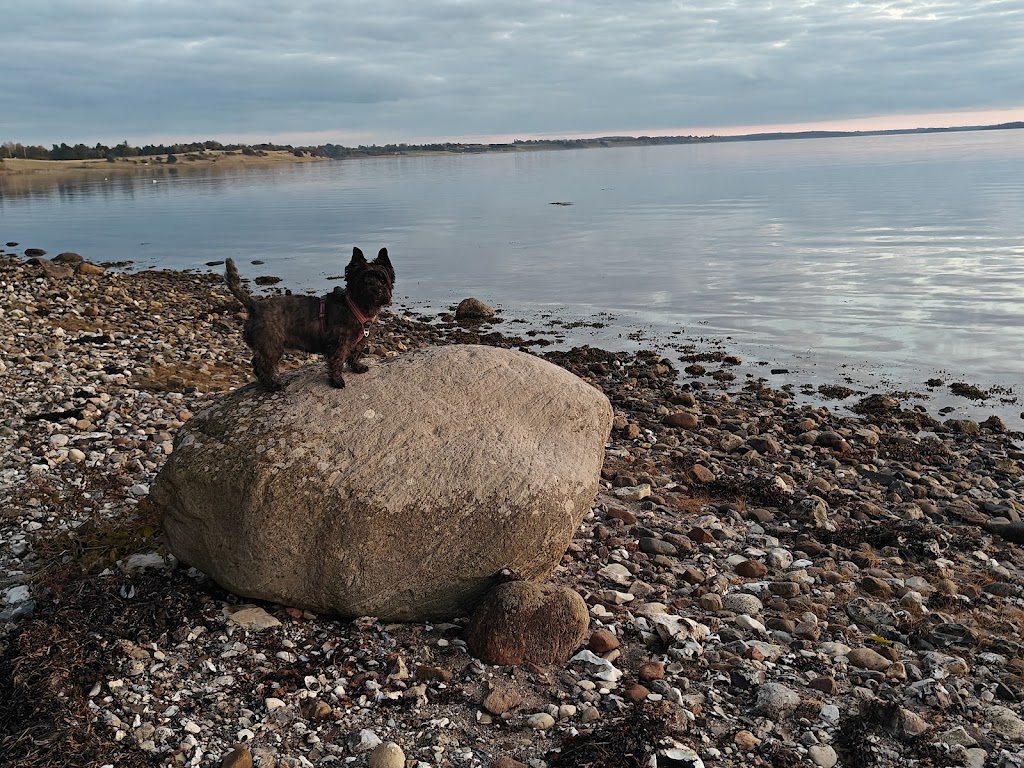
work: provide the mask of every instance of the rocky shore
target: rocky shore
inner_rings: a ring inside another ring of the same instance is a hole
[[[271,604],[249,605],[167,555],[148,485],[172,448],[175,430],[224,392],[251,380],[239,311],[217,276],[164,272],[127,274],[1,255],[0,286],[0,751],[6,766],[504,766],[971,766],[1024,766],[1024,646],[1022,638],[1024,450],[998,419],[943,421],[892,394],[861,399],[855,417],[796,403],[792,392],[771,388],[726,351],[694,349],[680,358],[585,348],[550,352],[527,330],[517,337],[495,329],[523,324],[459,326],[451,315],[428,318],[398,307],[378,328],[372,351],[382,357],[425,345],[474,342],[534,351],[603,389],[615,408],[615,426],[605,454],[602,489],[551,581],[578,591],[588,606],[592,628],[583,648],[564,666],[518,668],[485,666],[467,653],[464,620],[433,624],[384,624],[369,616],[349,622]]]

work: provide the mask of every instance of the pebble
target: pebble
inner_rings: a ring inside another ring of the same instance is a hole
[[[835,695],[838,691],[838,684],[836,680],[830,677],[817,677],[809,682],[808,686],[827,695]]]
[[[251,631],[262,631],[270,628],[282,626],[280,620],[272,616],[263,608],[256,606],[248,606],[232,612],[227,617],[230,623]]]
[[[986,719],[991,723],[993,732],[1006,739],[1015,742],[1024,742],[1024,721],[1012,710],[1003,706],[991,706],[985,713]]]
[[[632,502],[640,501],[650,496],[652,492],[650,485],[646,484],[637,486],[616,488],[613,493],[617,498],[623,501]]]
[[[522,702],[522,697],[517,691],[510,687],[499,687],[491,691],[484,699],[482,705],[485,710],[493,715],[501,715],[517,707]]]
[[[382,745],[382,741],[376,733],[369,729],[361,729],[351,734],[350,734],[347,740],[347,744],[350,751],[356,753],[368,752]]]
[[[814,764],[820,768],[832,768],[837,765],[839,758],[834,748],[829,745],[813,745],[808,748],[808,755]]]
[[[745,751],[753,751],[761,744],[761,740],[748,730],[739,730],[734,737],[734,742],[739,749]]]
[[[592,633],[588,643],[588,648],[598,654],[603,654],[616,649],[620,647],[620,642],[613,632],[604,628],[599,628]]]
[[[627,586],[632,585],[634,578],[630,571],[624,566],[618,563],[612,563],[598,570],[597,575],[617,584]]]
[[[251,751],[247,746],[239,745],[234,748],[223,756],[220,763],[220,768],[253,768],[253,756]]]
[[[848,658],[851,665],[858,668],[878,671],[882,671],[891,666],[893,662],[872,649],[866,648],[859,648],[849,651]]]
[[[761,613],[763,606],[762,602],[755,596],[747,593],[734,592],[722,596],[722,606],[724,610],[739,614],[750,616],[755,616]]]
[[[740,576],[747,578],[761,578],[767,573],[768,567],[759,561],[753,560],[744,560],[736,566],[736,573]]]
[[[405,768],[405,764],[406,758],[404,752],[398,744],[389,741],[381,744],[374,748],[369,758],[368,764],[370,768]]]
[[[665,669],[664,664],[658,661],[649,661],[640,665],[638,669],[638,675],[641,681],[647,682],[664,679],[665,675]]]
[[[643,701],[650,695],[651,691],[644,686],[638,683],[631,683],[624,687],[622,694],[625,699],[635,703]]]
[[[757,691],[755,705],[755,711],[775,720],[795,709],[801,702],[800,696],[795,691],[783,684],[772,682],[760,686]]]
[[[18,586],[9,588],[3,592],[3,597],[5,602],[11,605],[21,603],[30,599],[30,587],[23,585]]]
[[[537,713],[532,715],[527,718],[527,723],[529,727],[538,730],[547,730],[555,725],[555,720],[550,714],[546,713]]]
[[[735,618],[735,624],[738,628],[755,633],[763,633],[767,630],[764,624],[748,615],[741,614]]]

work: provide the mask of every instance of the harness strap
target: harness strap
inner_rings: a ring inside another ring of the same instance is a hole
[[[346,291],[345,295],[348,306],[350,310],[360,324],[362,334],[364,338],[369,336],[369,330],[368,325],[378,320],[378,315],[367,316],[363,314],[353,301],[350,295]]]

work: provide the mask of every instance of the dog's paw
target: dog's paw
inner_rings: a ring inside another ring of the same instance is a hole
[[[275,381],[271,382],[261,382],[262,386],[269,392],[277,392],[283,390],[283,384],[279,381]]]
[[[356,362],[352,362],[350,366],[352,372],[360,374],[369,371],[369,366],[365,364]]]
[[[335,388],[345,388],[345,382],[343,378],[333,379],[333,378],[329,380],[330,385]]]

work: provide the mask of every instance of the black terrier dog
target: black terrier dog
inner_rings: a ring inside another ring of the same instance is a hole
[[[252,365],[259,382],[268,391],[278,391],[282,386],[277,376],[277,366],[286,349],[324,354],[327,358],[330,385],[340,388],[345,386],[342,372],[346,361],[354,373],[365,373],[369,368],[358,361],[365,347],[370,324],[376,321],[381,308],[390,304],[395,276],[386,248],[381,249],[376,259],[369,263],[359,248],[354,248],[351,261],[345,268],[346,290],[337,289],[321,298],[293,294],[255,299],[243,286],[232,258],[226,260],[226,282],[229,289],[249,312],[244,328],[244,339],[253,352]]]

